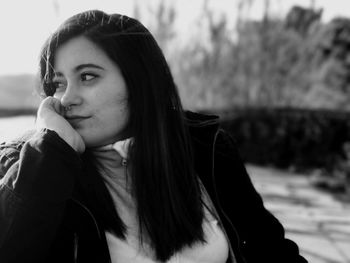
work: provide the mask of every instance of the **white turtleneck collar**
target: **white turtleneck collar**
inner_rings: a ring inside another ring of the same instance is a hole
[[[127,159],[128,157],[128,152],[130,144],[133,142],[133,138],[126,138],[128,139],[118,141],[115,143],[102,146],[95,148],[97,151],[105,151],[114,150],[118,152],[120,156],[124,159]]]
[[[94,156],[98,166],[100,168],[104,171],[104,174],[113,177],[117,174],[117,170],[128,165],[128,153],[130,145],[133,141],[133,138],[127,138],[127,139],[115,142],[115,143],[89,149]]]
[[[129,152],[129,148],[133,141],[133,138],[126,138],[128,139],[118,141],[112,144],[91,148],[90,149],[99,162],[102,161],[114,162],[116,166],[118,164],[125,166],[127,165],[128,156]]]

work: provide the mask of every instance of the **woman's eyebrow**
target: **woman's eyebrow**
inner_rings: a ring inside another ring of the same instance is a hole
[[[104,70],[104,68],[98,65],[92,63],[88,63],[86,64],[81,64],[75,67],[75,71],[79,71],[85,68],[95,68]]]
[[[76,72],[77,72],[85,68],[94,68],[98,69],[105,70],[104,68],[98,65],[91,63],[87,63],[85,64],[81,64],[75,67],[74,70]],[[60,73],[62,72],[56,71],[54,73],[54,77],[61,77],[65,74]]]

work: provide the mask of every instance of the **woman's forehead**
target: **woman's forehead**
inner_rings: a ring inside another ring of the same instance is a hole
[[[114,64],[101,48],[91,41],[85,37],[77,37],[68,41],[60,46],[56,51],[55,55],[54,68],[57,72],[69,70],[70,71],[75,71],[80,70],[85,67],[92,67],[98,69],[104,69],[111,66]]]

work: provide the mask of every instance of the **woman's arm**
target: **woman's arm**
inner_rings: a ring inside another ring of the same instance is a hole
[[[0,150],[0,201],[0,258],[2,263],[11,262],[41,262],[45,257],[56,234],[57,229],[61,221],[66,202],[72,194],[76,174],[80,172],[81,162],[78,153],[53,131],[47,129],[43,129],[38,132],[19,149],[10,151],[3,146]]]

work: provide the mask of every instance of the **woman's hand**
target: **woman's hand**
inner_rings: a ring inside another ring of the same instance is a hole
[[[36,129],[39,130],[43,128],[46,128],[54,131],[64,140],[76,151],[79,153],[85,152],[85,144],[81,136],[73,128],[65,118],[63,117],[64,113],[64,109],[59,100],[53,97],[46,97],[41,103],[38,110],[37,114],[36,125]]]

